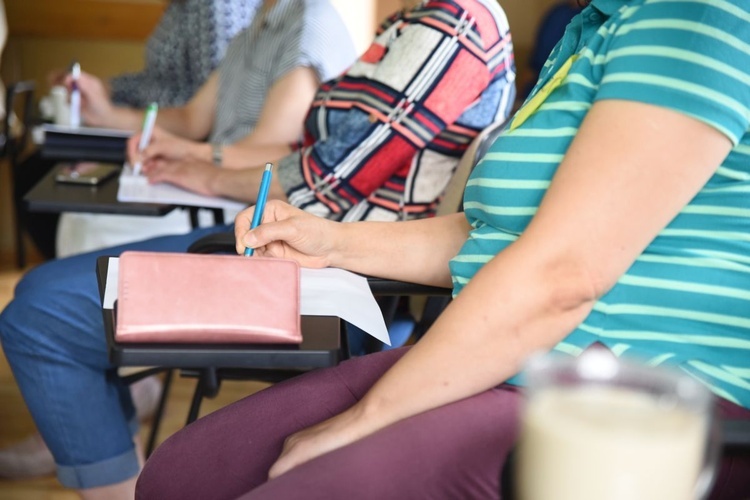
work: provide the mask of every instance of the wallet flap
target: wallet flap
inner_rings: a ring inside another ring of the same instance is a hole
[[[291,260],[223,255],[147,252],[124,252],[120,258],[116,330],[115,337],[118,342],[211,343],[298,343],[302,340],[300,328],[300,277],[299,265]]]

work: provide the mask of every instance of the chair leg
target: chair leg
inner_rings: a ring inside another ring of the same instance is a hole
[[[515,475],[514,471],[515,463],[515,450],[512,450],[506,459],[505,464],[501,471],[500,480],[501,485],[500,498],[504,500],[514,500],[517,496],[515,490],[515,480],[514,482]]]
[[[214,222],[215,225],[222,225],[225,223],[224,214],[224,210],[219,208],[212,209],[212,210]]]
[[[190,218],[191,226],[193,229],[197,229],[199,227],[198,208],[194,207],[191,207],[188,209]]]
[[[188,414],[186,425],[190,424],[198,418],[201,404],[204,397],[213,397],[217,394],[219,387],[219,380],[217,372],[215,368],[206,368],[201,370]]]
[[[202,400],[203,399],[201,378],[199,378],[196,383],[196,387],[193,395],[186,422],[186,426],[193,422],[197,419],[199,413]]]
[[[162,391],[157,408],[152,421],[152,426],[146,449],[146,459],[150,456],[155,448],[161,423],[169,393],[171,388],[171,384],[173,379],[174,370],[171,369],[167,371],[163,381],[163,386]]]
[[[20,218],[17,214],[16,218],[15,235],[16,259],[18,268],[23,269],[26,265],[26,259],[25,244],[23,236],[23,228],[21,224]]]

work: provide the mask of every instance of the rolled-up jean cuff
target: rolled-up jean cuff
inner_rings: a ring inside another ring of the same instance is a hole
[[[118,456],[92,464],[76,466],[57,466],[57,477],[61,484],[66,487],[76,489],[85,489],[111,485],[125,481],[138,475],[140,471],[137,455],[134,448]]]

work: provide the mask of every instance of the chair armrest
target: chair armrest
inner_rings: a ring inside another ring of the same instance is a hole
[[[439,296],[449,296],[453,293],[451,288],[438,287],[420,284],[366,276],[369,285],[374,295],[379,296],[399,296],[416,295]]]
[[[199,239],[190,245],[187,251],[189,253],[205,254],[212,253],[228,252],[235,253],[235,238],[233,233],[227,232],[223,233],[216,233],[205,236]]]
[[[750,421],[744,420],[734,420],[729,419],[721,421],[721,427],[722,441],[725,448],[733,450],[737,449],[741,449],[745,452],[750,453]]]

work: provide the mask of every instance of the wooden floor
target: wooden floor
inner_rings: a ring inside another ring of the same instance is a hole
[[[0,447],[6,446],[24,438],[35,431],[34,424],[25,406],[3,354],[0,349]],[[12,481],[0,479],[0,500],[73,500],[79,498],[75,494],[62,488],[54,477],[31,480],[20,480]],[[183,427],[195,383],[194,379],[182,379],[176,376],[168,404],[165,419],[162,423],[160,441]],[[204,400],[201,414],[204,415],[265,387],[265,384],[254,382],[230,382],[223,382],[220,393],[214,400]],[[22,273],[12,267],[13,259],[6,256],[0,256],[0,311],[11,300],[14,286]],[[142,436],[145,443],[149,431],[148,426],[144,425],[141,430]]]

